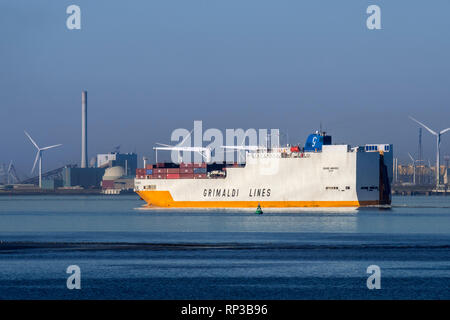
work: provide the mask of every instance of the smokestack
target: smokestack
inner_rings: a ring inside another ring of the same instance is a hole
[[[147,157],[143,157],[143,168],[146,168],[147,162],[148,158],[147,160]]]
[[[86,168],[88,163],[87,148],[87,91],[82,91],[82,142],[81,140],[82,145],[81,164],[81,168]]]

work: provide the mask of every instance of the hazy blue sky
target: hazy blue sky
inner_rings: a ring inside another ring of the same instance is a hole
[[[151,147],[157,142],[169,142],[172,130],[181,127],[191,129],[195,120],[203,120],[203,128],[276,128],[289,133],[290,142],[304,142],[307,134],[319,127],[320,121],[336,142],[346,142],[354,145],[368,143],[394,143],[398,157],[406,162],[408,152],[417,153],[418,127],[406,117],[411,114],[437,130],[450,127],[450,1],[312,0],[214,0],[80,1],[50,0],[46,1],[0,0],[0,163],[14,160],[19,171],[29,173],[36,151],[23,133],[24,128],[42,145],[64,143],[62,148],[49,151],[44,157],[45,169],[80,161],[80,118],[81,90],[87,89],[89,97],[89,158],[121,144],[123,150],[152,155]],[[366,8],[371,4],[380,5],[382,30],[368,30]],[[66,8],[73,3],[81,7],[81,30],[68,30]],[[425,157],[434,161],[435,144],[431,134],[423,133]],[[450,154],[450,133],[442,141],[443,154]]]

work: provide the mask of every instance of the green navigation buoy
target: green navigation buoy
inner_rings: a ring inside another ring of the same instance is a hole
[[[259,203],[258,202],[258,206],[255,213],[258,214],[263,214],[263,212]]]

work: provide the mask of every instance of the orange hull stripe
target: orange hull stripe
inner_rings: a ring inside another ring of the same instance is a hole
[[[290,207],[356,207],[374,205],[379,205],[379,201],[373,200],[375,201],[174,201],[169,191],[137,191],[141,198],[147,202],[150,206],[165,207],[188,208],[236,208],[257,207],[259,203],[263,207],[287,208]]]

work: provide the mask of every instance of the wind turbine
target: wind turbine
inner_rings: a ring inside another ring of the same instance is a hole
[[[13,164],[12,159],[8,167],[7,174],[7,181],[9,185],[11,182],[12,181],[16,183],[19,183],[19,179],[18,178],[17,173]]]
[[[432,130],[422,123],[410,116],[409,118],[417,123],[423,127],[432,134],[436,136],[436,144],[437,148],[436,161],[436,189],[438,189],[440,185],[440,147],[441,135],[445,134],[446,132],[450,131],[450,127],[442,130],[438,133]]]
[[[413,163],[413,184],[416,185],[416,161],[418,161],[414,159],[410,153],[408,153],[408,155],[412,161]]]
[[[36,166],[37,161],[39,160],[39,186],[41,189],[42,185],[42,155],[43,151],[53,148],[61,146],[63,144],[60,144],[49,146],[42,148],[40,148],[37,144],[26,131],[24,131],[26,135],[32,143],[37,149],[37,152],[35,160],[32,168],[31,173],[33,173]]]

